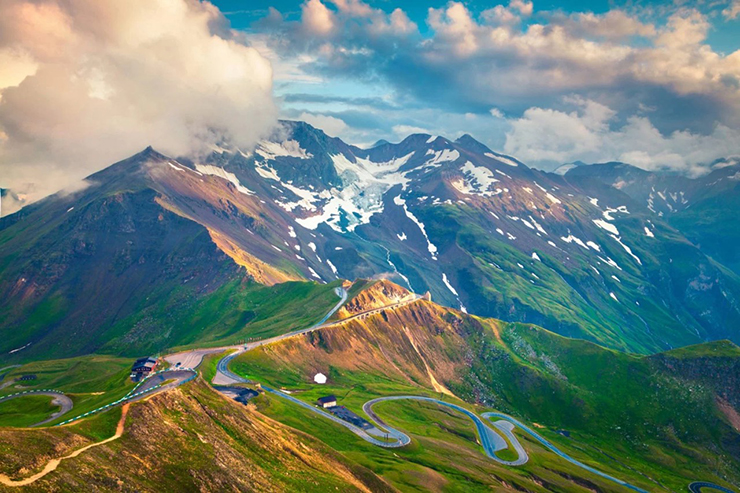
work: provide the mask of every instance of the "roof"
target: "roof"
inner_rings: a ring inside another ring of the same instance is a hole
[[[133,366],[135,366],[139,364],[143,364],[148,362],[155,363],[156,363],[157,359],[153,357],[144,357],[146,358],[141,358],[137,359]]]
[[[323,404],[331,402],[336,402],[337,398],[333,395],[327,395],[329,396],[322,397],[317,400],[318,403]]]
[[[137,361],[131,369],[135,371],[137,370],[141,370],[146,369],[150,370],[156,366],[158,362],[154,361],[147,361],[141,362]]]

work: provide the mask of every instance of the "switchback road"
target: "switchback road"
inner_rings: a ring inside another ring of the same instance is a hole
[[[54,412],[46,419],[32,425],[30,427],[40,426],[56,419],[70,411],[73,407],[73,401],[62,392],[53,390],[29,390],[6,396],[0,398],[0,402],[2,402],[13,399],[33,395],[41,395],[53,397],[52,404],[60,407],[59,411]]]

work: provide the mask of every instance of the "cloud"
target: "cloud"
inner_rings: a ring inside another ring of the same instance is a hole
[[[724,18],[728,20],[732,20],[737,19],[740,14],[740,0],[733,0],[729,6],[722,11]]]
[[[331,136],[338,136],[347,130],[348,126],[344,121],[339,118],[321,114],[316,114],[304,112],[299,115],[297,119],[305,122],[324,131],[326,133]]]
[[[415,25],[405,29],[390,29],[378,36],[377,26],[391,26],[393,16],[409,18],[396,8],[392,15],[357,1],[335,10],[333,28],[318,47],[315,39],[307,41],[300,34],[304,28],[292,21],[284,21],[275,36],[263,38],[276,53],[286,59],[310,55],[313,59],[300,64],[302,73],[327,80],[371,81],[403,103],[416,108],[425,106],[444,113],[487,115],[492,106],[508,116],[521,116],[530,108],[558,108],[564,96],[577,94],[617,111],[616,120],[622,121],[650,106],[650,121],[665,137],[679,130],[709,136],[719,124],[729,128],[740,127],[740,50],[726,54],[714,50],[706,41],[713,16],[678,4],[661,10],[661,19],[617,8],[600,14],[590,12],[572,13],[535,12],[531,2],[515,1],[476,14],[461,2],[449,2],[441,8],[429,8],[426,20],[428,27],[422,35]]]
[[[510,120],[511,129],[507,134],[504,148],[506,152],[529,164],[547,169],[563,163],[575,161],[594,162],[621,161],[649,170],[669,169],[691,175],[698,175],[709,171],[709,165],[717,159],[740,154],[740,130],[718,124],[711,133],[703,135],[685,131],[677,131],[665,137],[646,117],[634,115],[629,117],[624,124],[614,126],[616,111],[595,101],[578,98],[568,98],[565,103],[575,108],[571,111],[563,111],[534,107],[525,111],[522,117]]]
[[[334,28],[335,23],[334,18],[334,14],[319,0],[309,0],[303,4],[301,11],[301,21],[307,32],[312,35],[324,36],[330,33]]]
[[[228,27],[228,22],[211,3],[182,0],[3,0],[0,4],[0,101],[0,173],[5,187],[29,190],[29,202],[73,183],[96,170],[151,145],[167,153],[177,155],[201,153],[210,144],[224,139],[247,148],[270,130],[277,116],[272,99],[272,74],[269,62]]]
[[[646,38],[653,38],[657,32],[655,26],[649,23],[644,23],[639,19],[619,9],[609,11],[603,14],[595,14],[591,12],[573,14],[567,17],[554,16],[553,21],[564,26],[568,30],[579,35],[616,41],[623,40],[632,36],[638,36]]]

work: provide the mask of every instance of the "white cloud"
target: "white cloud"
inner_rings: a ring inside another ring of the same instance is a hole
[[[402,139],[412,134],[432,134],[428,129],[422,127],[406,125],[395,125],[392,129],[396,137]]]
[[[540,12],[535,22],[521,23],[521,18],[534,14],[532,2],[514,0],[476,15],[461,2],[451,1],[443,7],[428,9],[428,32],[423,38],[401,9],[389,14],[360,2],[346,0],[337,4],[327,42],[318,46],[300,35],[306,28],[287,20],[272,41],[278,52],[289,57],[308,54],[316,58],[301,66],[308,72],[329,77],[344,76],[358,80],[371,79],[390,84],[402,98],[448,111],[483,113],[493,106],[508,114],[521,114],[528,106],[549,107],[568,94],[581,94],[630,113],[640,106],[654,108],[650,120],[665,133],[684,128],[709,133],[717,122],[729,127],[740,126],[740,50],[727,55],[716,51],[706,42],[711,15],[679,4],[661,10],[660,18],[614,9],[598,15],[590,12],[568,14]]]
[[[0,65],[13,67],[0,78],[0,174],[4,186],[33,190],[28,199],[34,200],[79,180],[86,175],[148,146],[176,155],[199,153],[210,143],[224,139],[246,148],[268,132],[277,117],[272,98],[272,75],[269,62],[228,28],[228,23],[212,3],[183,0],[1,0],[0,5]]]
[[[521,118],[510,120],[512,127],[506,137],[505,152],[529,164],[550,167],[555,164],[580,160],[588,162],[622,161],[648,170],[669,169],[695,175],[708,171],[707,165],[716,159],[740,153],[740,130],[718,125],[708,136],[679,130],[667,136],[662,135],[646,117],[632,116],[621,126],[611,129],[616,111],[594,101],[574,98],[567,102],[577,108],[569,112],[534,107],[526,110]]]
[[[638,36],[651,38],[656,35],[656,28],[651,24],[644,23],[637,18],[628,14],[621,10],[611,10],[603,14],[595,14],[591,12],[573,14],[573,15],[562,22],[566,27],[574,32],[589,36],[614,40],[618,40],[632,36]]]
[[[462,3],[454,2],[450,2],[445,8],[439,9],[429,8],[428,22],[431,28],[435,31],[438,41],[447,46],[451,46],[455,55],[460,56],[470,55],[478,50],[479,46],[480,27],[473,18],[470,12]]]
[[[309,34],[318,35],[328,35],[334,28],[335,22],[333,13],[319,0],[309,0],[302,5],[301,19],[304,26]]]
[[[510,5],[509,3],[509,8],[517,10],[520,14],[524,16],[528,16],[532,15],[533,11],[533,2],[529,1],[521,0],[511,0]]]
[[[733,0],[727,8],[722,11],[722,15],[728,20],[734,20],[740,16],[740,0]]]
[[[505,117],[503,113],[500,109],[496,108],[491,108],[489,111],[492,117],[500,119]]]
[[[347,131],[348,125],[342,120],[338,118],[326,115],[304,112],[297,117],[298,120],[303,121],[313,126],[322,130],[330,136],[341,136]]]

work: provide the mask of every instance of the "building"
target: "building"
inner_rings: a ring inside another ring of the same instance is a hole
[[[322,397],[317,400],[318,405],[324,408],[328,408],[337,406],[337,400],[335,396],[333,395],[327,395],[329,396]]]
[[[152,373],[156,369],[157,365],[157,359],[152,357],[138,359],[132,366],[131,375],[132,380],[136,381],[140,380],[145,377]]]

